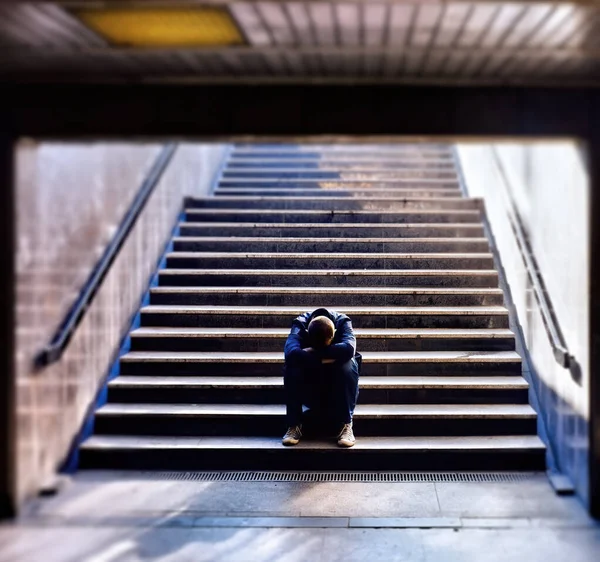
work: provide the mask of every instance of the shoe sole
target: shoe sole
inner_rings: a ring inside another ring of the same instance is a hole
[[[285,446],[293,446],[298,444],[299,442],[299,440],[291,440],[287,441],[282,441],[282,444]]]
[[[343,441],[339,440],[341,441],[338,441],[338,446],[347,448],[352,447],[355,445],[355,442]]]

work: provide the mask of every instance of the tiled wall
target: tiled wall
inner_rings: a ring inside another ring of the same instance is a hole
[[[552,450],[560,470],[570,476],[584,502],[588,499],[589,352],[588,296],[589,292],[589,181],[578,147],[571,142],[549,142],[545,143],[481,145],[460,145],[458,149],[469,195],[484,198],[486,211],[505,272],[531,361],[529,376],[534,386]],[[582,367],[582,385],[578,386],[567,371],[555,361],[537,302],[532,293],[523,262],[508,220],[505,190],[507,184],[511,193],[528,236],[569,350]]]
[[[17,247],[17,335],[16,358],[17,382],[17,495],[19,503],[36,493],[62,462],[106,373],[114,359],[121,339],[128,327],[180,212],[184,196],[205,194],[225,152],[225,145],[180,145],[175,155],[80,324],[60,361],[37,373],[31,366],[34,356],[48,341],[116,229],[148,170],[161,150],[160,144],[68,144],[25,141],[19,144],[16,157]]]

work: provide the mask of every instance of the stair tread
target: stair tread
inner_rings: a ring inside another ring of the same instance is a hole
[[[394,168],[388,168],[374,165],[377,163],[354,162],[350,168],[340,168],[338,164],[320,161],[318,167],[311,168],[301,167],[294,167],[297,163],[293,161],[282,161],[272,162],[272,164],[285,164],[278,167],[276,166],[236,166],[234,162],[229,164],[225,170],[226,173],[247,172],[290,172],[294,173],[305,172],[336,172],[340,171],[359,172],[442,172],[449,173],[456,172],[456,168],[450,164],[442,168],[432,167],[429,162],[425,163],[414,163],[410,166],[405,165]],[[255,163],[262,164],[262,159]]]
[[[395,169],[383,168],[379,171],[361,173],[350,170],[344,170],[340,176],[340,171],[331,171],[321,170],[317,168],[313,169],[290,170],[290,175],[273,168],[259,168],[240,167],[232,169],[227,169],[219,179],[219,184],[233,180],[251,181],[253,180],[278,181],[294,183],[296,179],[301,183],[306,180],[320,182],[345,182],[349,181],[370,182],[379,182],[399,184],[403,184],[412,182],[416,184],[445,184],[458,182],[458,175],[449,170],[438,170],[449,175],[445,177],[439,177],[436,168],[431,175],[426,168],[407,170],[409,174],[403,169]]]
[[[256,154],[252,157],[247,154],[243,159],[236,153],[230,161],[233,165],[229,166],[224,170],[224,174],[240,172],[255,172],[260,173],[289,171],[295,173],[307,171],[318,172],[335,172],[340,171],[373,173],[398,172],[437,172],[456,173],[456,169],[447,153],[430,153],[426,155],[400,154],[385,153],[379,160],[370,153],[363,154],[359,152],[347,152],[345,153],[328,153],[322,156],[302,155],[293,156],[289,153],[265,156],[267,153]],[[239,165],[249,163],[254,165],[248,166]],[[226,179],[227,175],[222,175],[220,179]],[[313,167],[306,167],[306,164],[313,164]]]
[[[160,271],[161,275],[183,274],[192,275],[204,275],[208,274],[215,275],[238,275],[242,274],[251,275],[326,275],[333,276],[337,275],[392,276],[478,276],[485,275],[496,276],[498,272],[494,269],[381,269],[278,269],[264,269],[258,268],[240,269],[230,268],[208,269],[192,268],[186,269],[168,268]]]
[[[379,238],[375,237],[366,237],[362,238],[352,237],[274,237],[222,236],[176,236],[172,240],[176,242],[264,242],[295,243],[399,243],[439,243],[443,242],[447,243],[451,242],[460,243],[488,243],[486,237],[431,237],[411,238],[383,237]]]
[[[396,197],[362,197],[350,198],[331,195],[333,196],[321,197],[316,201],[336,201],[371,202],[384,201],[427,202],[438,201],[443,202],[476,201],[480,199],[460,196],[446,197],[418,197],[414,196]],[[254,201],[282,201],[286,202],[303,201],[315,201],[314,198],[295,195],[276,196],[238,195],[216,195],[209,197],[199,197],[191,199],[196,202],[233,201],[247,202]]]
[[[452,230],[458,228],[465,228],[482,229],[482,223],[369,223],[365,222],[355,223],[289,223],[285,222],[255,223],[249,222],[245,223],[226,221],[203,222],[195,221],[182,221],[179,226],[206,227],[237,227],[284,228],[292,227],[295,228],[332,228],[332,224],[337,228],[375,228],[443,228]],[[226,210],[225,211],[230,212],[233,210]]]
[[[410,389],[485,389],[489,388],[498,389],[526,389],[530,386],[523,377],[511,376],[470,377],[424,376],[365,376],[360,379],[359,388]],[[113,388],[210,388],[214,387],[223,388],[283,388],[283,380],[281,376],[275,377],[234,376],[226,377],[207,377],[167,376],[120,376],[109,382],[108,387]]]
[[[431,418],[522,418],[528,419],[535,418],[537,414],[529,404],[357,404],[354,414],[354,419],[387,417],[388,418],[410,418],[414,419]],[[284,417],[286,409],[284,404],[187,404],[141,403],[107,403],[96,411],[98,416],[157,415],[162,416],[269,416]]]
[[[394,145],[387,143],[334,144],[327,143],[317,144],[280,143],[275,144],[267,143],[242,143],[235,144],[232,156],[239,153],[250,154],[256,153],[295,154],[311,154],[317,152],[321,154],[356,153],[360,154],[370,150],[375,151],[379,154],[408,154],[439,153],[452,154],[449,145],[442,143],[417,143]]]
[[[488,315],[508,315],[508,310],[503,306],[455,306],[451,307],[429,306],[343,306],[336,307],[336,311],[349,315],[446,315],[450,316],[457,315],[471,315],[475,316]],[[148,305],[141,309],[143,313],[186,314],[232,314],[281,315],[288,314],[292,316],[306,312],[305,307],[293,306],[245,306],[211,305]]]
[[[303,194],[310,194],[328,192],[334,193],[337,191],[360,192],[370,191],[388,194],[397,194],[423,192],[423,194],[419,194],[418,197],[428,198],[424,193],[439,195],[446,194],[454,192],[457,195],[451,195],[451,197],[461,197],[461,192],[459,187],[453,188],[428,187],[426,188],[389,187],[367,188],[345,187],[328,187],[326,188],[294,188],[290,191],[296,196],[300,196]],[[245,194],[256,194],[256,191],[264,192],[259,196],[269,196],[268,192],[272,192],[272,188],[248,187],[246,188],[242,187],[238,188],[232,187],[220,187],[215,190],[215,195],[226,194],[237,195],[239,191]]]
[[[357,215],[372,214],[376,213],[379,215],[400,215],[423,214],[435,215],[446,214],[451,215],[455,214],[472,216],[476,218],[480,218],[480,210],[459,210],[437,209],[413,209],[391,210],[357,210],[353,209],[349,210],[344,209],[340,210],[302,209],[248,209],[242,208],[220,209],[185,208],[187,214],[205,215],[226,214],[256,214],[259,212],[266,215],[273,214],[291,214],[314,215],[329,215],[336,214]]]
[[[467,253],[461,252],[427,253],[373,252],[364,253],[330,252],[325,253],[313,252],[221,252],[199,251],[175,251],[167,253],[167,258],[264,258],[281,259],[285,258],[306,259],[315,259],[319,258],[330,259],[374,259],[379,258],[426,259],[493,259],[492,253]]]
[[[386,150],[378,151],[373,155],[355,150],[337,151],[318,150],[321,155],[314,155],[305,151],[278,150],[277,152],[280,156],[261,157],[260,162],[289,162],[293,163],[307,161],[318,163],[330,160],[335,161],[346,161],[353,163],[361,159],[378,163],[385,162],[393,162],[411,160],[418,162],[424,160],[428,163],[435,161],[454,164],[454,160],[451,152],[446,149],[438,149],[434,151],[430,150],[424,153],[401,151],[390,153]],[[254,153],[254,150],[238,149],[231,154],[229,163],[242,162],[257,162],[258,158],[247,155]],[[301,154],[290,159],[288,154]],[[262,154],[270,151],[260,150]],[[349,152],[353,156],[346,156]]]
[[[295,454],[291,451],[322,449],[340,451],[333,441],[324,441],[302,440],[296,447],[282,447],[280,437],[211,437],[127,436],[93,435],[82,444],[82,448],[87,450],[136,449],[220,449],[240,449],[244,450],[269,449],[280,451],[284,454]],[[356,454],[352,452],[362,450],[421,451],[450,450],[454,451],[473,450],[513,450],[518,451],[526,449],[544,451],[546,446],[537,435],[494,435],[492,436],[437,436],[415,437],[359,437],[354,447],[349,450],[344,450],[343,454]]]
[[[361,353],[364,362],[374,363],[383,362],[420,362],[469,363],[494,362],[513,363],[520,362],[521,358],[517,352],[513,351],[376,351],[366,351]],[[217,351],[213,352],[171,351],[135,351],[127,353],[120,358],[122,362],[161,362],[165,360],[175,362],[226,362],[249,363],[283,363],[284,357],[283,352],[225,352]]]
[[[232,176],[228,177],[221,177],[219,181],[219,185],[229,182],[242,182],[250,184],[264,184],[275,183],[279,184],[292,183],[312,183],[316,182],[323,183],[373,183],[426,184],[432,185],[447,184],[458,184],[458,178],[421,178],[417,177],[389,178],[384,177],[366,178],[304,178],[300,177],[290,178],[278,178],[274,177],[260,178],[253,176]]]
[[[364,295],[379,294],[404,295],[503,295],[501,288],[476,288],[426,287],[420,288],[383,286],[385,287],[335,287],[335,294],[357,294]],[[264,294],[312,294],[321,293],[331,295],[332,287],[277,287],[273,286],[257,287],[217,287],[204,286],[200,287],[188,286],[160,286],[151,288],[151,292],[160,293],[195,293],[236,294],[241,293]]]
[[[168,336],[191,337],[238,337],[259,338],[271,337],[275,338],[286,337],[289,333],[289,328],[238,328],[182,327],[142,327],[131,332],[131,337],[163,337]],[[449,337],[454,338],[514,338],[514,333],[509,329],[487,329],[477,328],[469,329],[443,328],[401,328],[397,329],[387,328],[355,328],[354,332],[357,337],[400,338],[434,337],[439,338]]]

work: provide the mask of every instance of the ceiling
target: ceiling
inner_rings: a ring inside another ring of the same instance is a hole
[[[27,2],[11,0],[0,3],[0,78],[4,80],[64,81],[185,82],[384,82],[420,84],[512,84],[565,86],[600,85],[600,1],[530,1],[378,0],[231,2],[211,0],[188,2],[145,0],[132,2],[98,1]],[[182,7],[190,10],[206,6],[223,6],[240,32],[240,45],[184,47],[176,46],[136,47],[117,45],[86,26],[76,15],[80,9],[123,6],[147,9]]]

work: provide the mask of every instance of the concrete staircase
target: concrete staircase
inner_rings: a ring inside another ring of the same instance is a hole
[[[478,201],[461,195],[452,149],[442,144],[345,146],[239,145],[233,150],[214,196],[188,201],[185,217],[149,304],[141,310],[141,327],[131,333],[131,351],[121,358],[121,375],[108,384],[108,402],[96,412],[94,433],[81,447],[82,468],[188,469],[356,469],[360,470],[543,469],[546,451],[536,432],[536,413],[528,403],[528,385],[521,375],[521,365],[480,214]],[[334,442],[304,440],[295,448],[284,448],[279,441],[285,429],[282,379],[283,347],[292,319],[301,312],[323,306],[344,312],[352,318],[363,359],[360,397],[355,416],[356,446],[351,450],[338,449]]]

